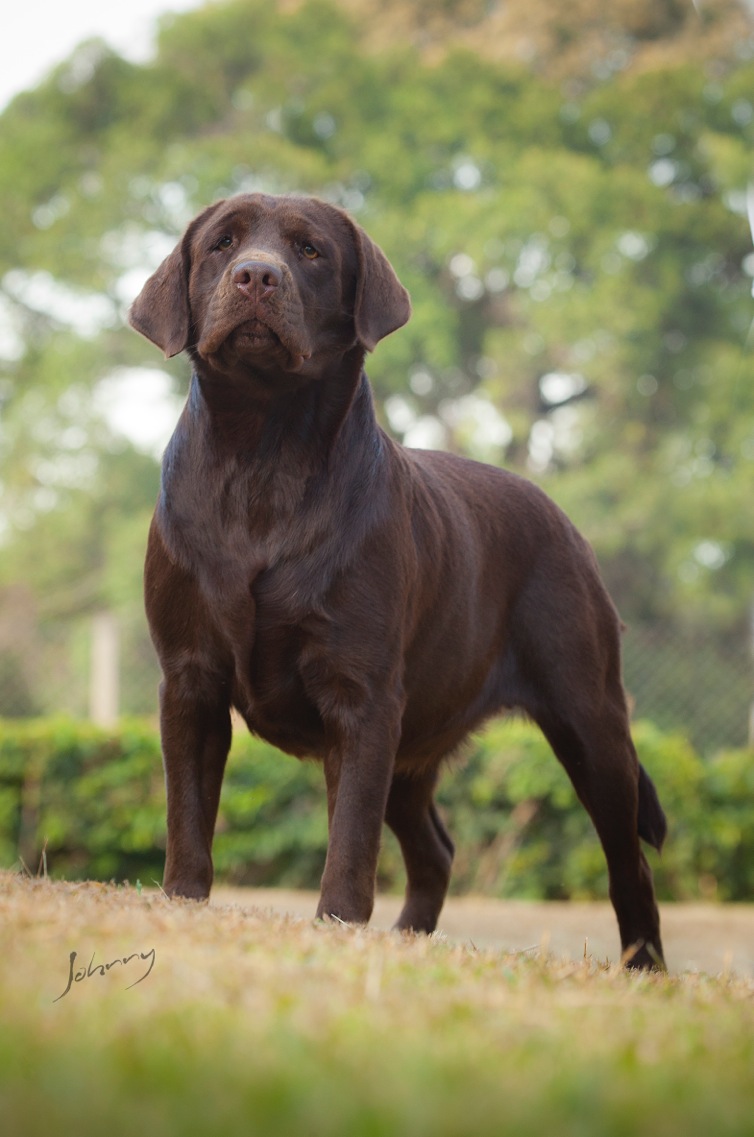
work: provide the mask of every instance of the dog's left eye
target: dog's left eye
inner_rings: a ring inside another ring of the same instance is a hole
[[[301,245],[301,251],[306,258],[312,260],[317,259],[320,255],[317,249],[310,243],[307,242]]]

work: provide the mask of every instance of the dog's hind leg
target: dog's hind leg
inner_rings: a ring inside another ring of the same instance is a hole
[[[664,968],[658,912],[650,868],[640,847],[640,837],[659,849],[665,837],[665,818],[650,778],[640,765],[632,741],[620,667],[620,624],[602,585],[586,578],[564,598],[543,592],[531,597],[527,623],[530,630],[537,600],[536,635],[523,636],[520,624],[517,637],[518,673],[523,706],[537,722],[569,776],[596,829],[606,857],[610,883],[610,897],[617,916],[624,958],[629,967]]]
[[[437,776],[436,769],[413,776],[396,775],[393,779],[387,804],[385,819],[399,841],[407,872],[407,886],[404,906],[396,924],[396,928],[430,933],[434,930],[447,893],[454,851],[453,843],[438,813],[433,797]]]
[[[543,714],[538,721],[555,753],[567,771],[578,795],[593,821],[607,860],[610,884],[610,897],[617,916],[623,953],[627,966],[643,968],[664,968],[664,963],[660,934],[659,915],[655,899],[651,871],[639,843],[641,802],[640,778],[652,785],[639,764],[627,728],[607,715],[589,725],[578,726]]]

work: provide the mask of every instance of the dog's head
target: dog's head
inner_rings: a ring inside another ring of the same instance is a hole
[[[187,349],[197,362],[227,375],[245,371],[317,377],[326,363],[359,345],[370,352],[378,341],[407,322],[410,315],[409,297],[384,254],[342,210],[314,198],[244,194],[214,203],[191,222],[178,245],[145,284],[128,313],[132,326],[162,349],[167,358]]]

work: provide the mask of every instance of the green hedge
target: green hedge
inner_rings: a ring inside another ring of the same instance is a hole
[[[34,873],[42,867],[55,877],[160,881],[165,841],[163,784],[158,735],[143,722],[126,722],[115,732],[68,720],[41,720],[25,722],[0,721],[0,866],[23,863]],[[494,723],[444,774],[438,798],[457,846],[453,891],[544,899],[605,897],[607,886],[604,858],[590,824],[567,779],[538,730],[524,722],[511,720]],[[633,732],[642,760],[655,780],[669,819],[669,837],[663,857],[650,856],[662,899],[754,900],[754,755],[751,750],[730,750],[703,760],[681,734],[663,733],[649,723],[638,723]],[[236,736],[227,770],[214,849],[216,879],[239,884],[317,887],[324,862],[327,834],[324,785],[320,768],[287,757],[243,732]],[[401,889],[403,879],[397,843],[388,835],[380,859],[380,886]]]

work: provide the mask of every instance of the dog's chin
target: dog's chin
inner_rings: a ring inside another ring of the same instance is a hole
[[[219,342],[212,340],[198,346],[199,354],[210,363],[222,370],[228,372],[249,369],[263,373],[271,372],[297,375],[311,355],[302,346],[286,342],[275,330],[258,320],[252,320],[238,326]]]

